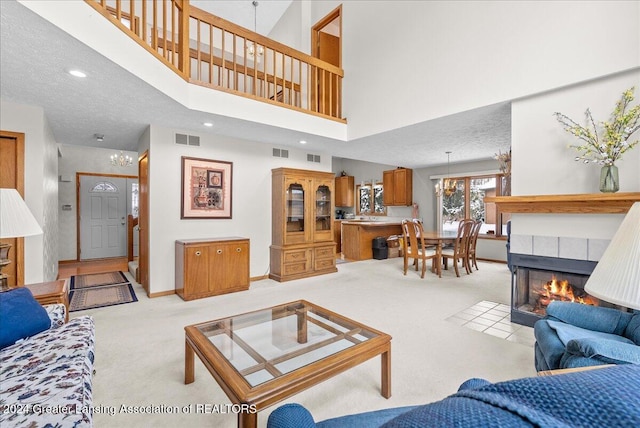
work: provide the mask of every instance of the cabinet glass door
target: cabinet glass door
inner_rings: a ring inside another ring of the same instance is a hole
[[[331,208],[332,195],[329,186],[323,185],[317,186],[316,195],[316,220],[315,218],[316,231],[324,231],[331,230],[332,215]]]
[[[292,232],[304,232],[305,224],[305,211],[304,207],[305,203],[305,197],[303,185],[296,183],[291,183],[286,191],[286,204],[285,208],[286,212],[286,229],[287,233]]]

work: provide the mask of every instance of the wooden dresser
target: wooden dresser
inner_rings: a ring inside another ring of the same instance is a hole
[[[190,300],[239,291],[247,290],[249,286],[250,269],[249,271],[250,249],[249,239],[237,237],[177,240],[175,244],[175,288],[178,295],[185,300]]]

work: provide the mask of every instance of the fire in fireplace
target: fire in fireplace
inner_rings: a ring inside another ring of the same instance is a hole
[[[547,276],[550,274],[546,271],[534,271],[530,273],[530,290],[532,294],[530,301],[535,301],[532,311],[537,314],[543,316],[546,314],[546,308],[550,302],[555,300],[575,302],[588,305],[599,306],[599,300],[585,292],[583,288],[584,284],[579,287],[575,286],[567,279],[558,280],[555,273],[551,273],[551,280],[544,282],[540,282],[543,287],[537,287],[538,281],[531,280],[531,276]],[[583,283],[582,278],[579,278],[579,282]]]
[[[583,287],[598,262],[518,254],[513,253],[512,258],[512,292],[511,321],[523,325],[532,326],[535,322],[546,314],[546,308],[552,300],[570,301],[592,305],[610,306],[585,292]]]

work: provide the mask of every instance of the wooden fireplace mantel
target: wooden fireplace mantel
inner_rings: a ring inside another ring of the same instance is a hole
[[[635,202],[640,202],[640,192],[622,192],[617,193],[576,194],[560,195],[503,196],[484,198],[484,202],[495,203],[500,212],[511,213],[555,213],[578,214],[625,214]]]

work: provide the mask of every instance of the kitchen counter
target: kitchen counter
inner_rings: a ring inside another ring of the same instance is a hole
[[[401,226],[401,222],[385,221],[381,221],[359,220],[342,220],[343,224],[359,225],[379,227],[380,226],[393,225],[397,225]]]
[[[402,231],[401,222],[349,220],[342,221],[342,253],[345,258],[351,260],[364,260],[373,258],[372,242],[374,238],[382,236],[385,239],[392,235],[401,235]]]

